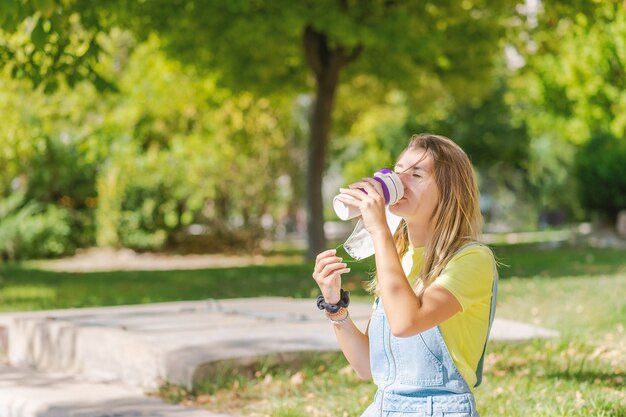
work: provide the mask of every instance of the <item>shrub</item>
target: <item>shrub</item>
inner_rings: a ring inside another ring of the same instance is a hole
[[[32,201],[25,201],[25,192],[17,192],[0,202],[0,258],[14,260],[20,259],[52,257],[71,253],[75,248],[71,241],[70,215],[67,210],[53,205],[43,206]]]
[[[575,161],[575,171],[579,186],[579,197],[583,207],[595,213],[612,222],[620,210],[626,209],[626,169],[625,165],[626,159],[626,140],[618,138],[606,133],[599,133],[593,137],[583,146],[578,150]]]

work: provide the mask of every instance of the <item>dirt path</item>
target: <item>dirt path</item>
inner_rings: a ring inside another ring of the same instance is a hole
[[[299,262],[303,260],[301,256],[274,256],[268,257],[259,255],[242,256],[217,254],[203,255],[179,255],[144,253],[137,253],[129,249],[116,250],[105,248],[94,248],[80,251],[74,256],[60,259],[35,261],[29,264],[41,269],[68,272],[87,272],[125,270],[171,270],[190,269],[223,268],[254,265],[264,265],[282,263]]]

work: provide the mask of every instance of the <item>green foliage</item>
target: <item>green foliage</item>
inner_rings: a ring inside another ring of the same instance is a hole
[[[97,202],[95,187],[97,169],[107,145],[106,141],[92,135],[100,123],[95,116],[106,100],[96,99],[94,88],[89,85],[80,85],[74,91],[62,86],[56,94],[47,94],[40,89],[33,91],[28,83],[0,76],[6,94],[0,95],[0,119],[4,128],[0,131],[0,163],[4,167],[0,174],[0,195],[7,195],[18,185],[26,187],[26,199],[44,207],[55,205],[67,216],[70,227],[72,246],[79,247],[93,245],[95,229],[93,218],[93,210]]]
[[[340,106],[338,124],[342,130],[332,143],[333,160],[328,178],[343,174],[344,183],[356,181],[384,166],[393,166],[397,157],[407,144],[412,134],[420,132],[434,132],[451,137],[468,153],[478,173],[480,188],[483,195],[487,196],[483,209],[489,222],[510,228],[509,230],[530,229],[537,224],[537,189],[527,181],[530,156],[529,136],[524,122],[515,120],[512,116],[511,104],[507,101],[508,90],[504,70],[492,86],[486,87],[483,96],[460,102],[446,94],[446,87],[431,83],[429,90],[417,92],[410,95],[398,90],[389,90],[376,80],[362,75],[352,83],[342,87],[338,99]],[[329,208],[328,218],[336,218]]]
[[[97,212],[99,245],[125,246],[138,249],[162,249],[168,246],[181,250],[212,251],[235,245],[253,248],[260,239],[271,233],[279,218],[285,214],[291,195],[290,186],[278,186],[278,178],[294,175],[289,163],[289,114],[278,99],[274,102],[245,93],[234,95],[216,87],[212,77],[202,77],[193,70],[169,59],[158,50],[159,39],[153,38],[133,52],[119,85],[122,93],[114,117],[110,119],[109,128],[124,140],[116,140],[97,180],[99,202]],[[191,225],[200,231],[190,236]]]
[[[530,182],[544,209],[565,208],[578,218],[582,217],[577,199],[573,193],[575,189],[574,172],[576,146],[586,143],[597,132],[610,131],[613,136],[620,138],[626,134],[626,74],[624,70],[626,66],[626,10],[621,1],[613,0],[598,3],[592,0],[574,2],[553,2],[542,4],[541,9],[528,12],[525,20],[518,19],[507,39],[524,60],[524,65],[512,72],[510,77],[513,117],[526,123],[531,138],[528,169]]]
[[[355,99],[365,92],[358,92],[360,88],[353,86],[345,86],[343,93],[347,97],[340,97],[357,113],[353,115],[351,126],[342,139],[337,141],[336,150],[338,154],[334,161],[342,170],[347,183],[357,181],[366,176],[370,176],[377,170],[383,167],[393,168],[396,159],[400,152],[406,145],[410,136],[404,127],[406,120],[409,116],[409,109],[406,102],[406,94],[396,90],[391,92],[380,91],[381,85],[371,79],[366,81],[374,100],[370,101],[366,99],[359,102]],[[363,106],[357,109],[357,105]]]
[[[500,79],[496,81],[484,98],[461,104],[453,108],[444,119],[430,121],[430,130],[434,131],[453,138],[465,151],[471,159],[475,167],[485,169],[499,164],[500,176],[503,170],[525,170],[528,163],[529,139],[526,127],[523,121],[516,123],[512,118],[510,104],[506,102],[505,98],[508,88],[505,84],[505,80]],[[418,127],[414,130],[422,130]]]
[[[412,93],[428,87],[430,80],[442,80],[451,93],[459,99],[480,95],[483,84],[489,80],[494,56],[500,52],[497,44],[508,15],[512,13],[515,2],[507,0],[494,1],[427,3],[420,1],[388,2],[375,1],[357,2],[316,1],[294,2],[286,0],[232,2],[227,4],[192,0],[151,0],[131,7],[132,12],[124,15],[119,14],[121,21],[139,35],[155,30],[164,41],[164,46],[170,54],[201,69],[216,71],[222,84],[237,91],[252,90],[264,95],[283,94],[305,91],[311,87],[311,62],[306,61],[302,48],[305,28],[309,27],[324,37],[329,48],[337,48],[359,57],[347,67],[342,83],[360,75],[369,75],[393,87]]]
[[[41,0],[28,5],[5,8],[0,16],[7,40],[3,49],[12,78],[30,78],[34,85],[45,84],[47,92],[53,92],[63,78],[71,86],[87,78],[99,89],[109,86],[105,79],[111,79],[125,94],[130,91],[124,80],[95,63],[119,58],[115,49],[107,47],[107,34],[114,25],[129,29],[142,41],[149,40],[153,33],[159,34],[162,48],[172,56],[192,65],[202,74],[208,74],[246,100],[248,90],[256,92],[251,101],[264,108],[264,97],[271,97],[272,103],[260,125],[230,126],[228,118],[213,120],[225,124],[226,129],[189,130],[146,103],[144,114],[131,113],[119,131],[128,134],[128,123],[134,123],[131,142],[144,138],[143,151],[157,145],[159,152],[170,152],[171,135],[180,134],[220,137],[225,131],[242,150],[235,163],[221,165],[219,171],[228,179],[238,176],[242,181],[225,181],[213,188],[214,206],[206,207],[220,236],[231,235],[233,227],[243,227],[247,232],[239,241],[254,241],[263,234],[261,220],[282,215],[269,207],[270,202],[286,197],[272,192],[277,186],[268,182],[253,192],[244,171],[246,157],[261,152],[262,169],[278,177],[291,179],[294,199],[303,193],[294,164],[277,163],[291,160],[294,153],[282,150],[263,154],[266,148],[295,142],[296,134],[285,135],[294,128],[285,122],[275,135],[268,126],[285,120],[286,108],[274,100],[310,90],[313,73],[320,81],[323,67],[333,60],[338,66],[327,89],[333,91],[341,74],[344,83],[364,75],[379,81],[385,88],[403,92],[415,102],[427,95],[431,99],[439,93],[453,101],[462,102],[481,97],[490,81],[494,60],[500,51],[498,40],[515,3],[511,0],[431,3],[417,2],[338,2],[244,1],[228,4],[190,0],[110,1],[106,2]],[[178,182],[175,193],[168,185],[153,183],[131,191],[148,199],[147,207],[125,194],[124,186],[117,187],[122,194],[99,190],[116,201],[103,202],[103,206],[124,211],[118,202],[125,200],[130,216],[111,213],[110,219],[126,220],[124,231],[136,230],[128,240],[135,247],[155,248],[172,239],[186,223],[180,220],[180,212],[197,223],[199,207],[187,211],[189,200],[177,200],[178,209],[168,208],[164,228],[158,213],[148,207],[168,207],[168,193],[185,194]],[[372,146],[363,157],[369,175],[373,165],[392,158],[395,153],[379,158],[385,147]],[[374,134],[393,131],[394,142],[400,143],[403,130],[392,115]],[[127,243],[109,224],[98,237],[98,241],[116,245]],[[268,146],[255,148],[239,142],[245,136],[264,138]],[[171,104],[156,92],[151,97],[165,109],[171,109]],[[326,106],[318,115],[320,124],[330,114],[332,106]],[[308,178],[319,178],[321,172],[312,168]],[[294,204],[289,202],[286,211],[294,215]],[[326,142],[326,133],[322,134],[313,141]],[[151,217],[157,222],[154,228],[146,226]],[[308,213],[319,226],[318,213]],[[309,33],[314,33],[317,44],[311,44]],[[310,196],[317,196],[317,190],[306,190]],[[249,105],[240,103],[245,114]],[[376,142],[368,132],[368,142]],[[148,170],[137,173],[153,174]],[[106,216],[99,216],[105,224]]]
[[[100,2],[84,1],[35,0],[31,1],[4,1],[0,3],[0,60],[13,78],[28,80],[35,87],[42,86],[47,93],[55,92],[64,81],[72,86],[83,80],[88,80],[101,91],[115,90],[115,86],[97,71],[96,63],[101,53],[98,35],[106,30],[106,24],[111,21],[94,6]]]
[[[4,127],[0,132],[0,192],[8,193],[14,183],[29,184],[26,199],[44,207],[55,204],[68,216],[72,246],[83,247],[98,244],[150,250],[174,247],[178,250],[213,251],[244,243],[246,247],[255,247],[259,239],[271,234],[281,218],[298,202],[295,190],[300,186],[301,167],[291,147],[298,130],[292,127],[289,100],[270,100],[243,93],[238,96],[217,88],[213,79],[169,59],[159,51],[159,40],[155,37],[136,47],[128,32],[114,31],[100,40],[111,56],[99,63],[98,71],[116,78],[121,92],[102,95],[89,83],[79,83],[72,90],[62,83],[55,94],[33,89],[28,83],[5,77],[1,79],[8,94],[0,94],[0,118]],[[196,225],[194,234],[190,234],[190,225]]]
[[[96,63],[106,52],[100,35],[116,26],[130,29],[142,40],[156,32],[164,41],[164,47],[172,54],[203,69],[217,70],[221,79],[229,86],[238,90],[251,88],[266,94],[306,88],[309,69],[302,52],[304,28],[310,27],[324,35],[330,46],[362,51],[362,57],[350,70],[350,78],[356,74],[369,74],[393,84],[415,88],[427,74],[435,74],[445,80],[457,97],[480,91],[476,87],[489,78],[492,59],[497,51],[496,45],[515,3],[509,0],[490,1],[426,3],[420,1],[390,2],[373,1],[340,3],[330,0],[310,2],[272,1],[206,2],[194,0],[152,0],[141,2],[118,0],[103,2],[88,0],[40,0],[28,2],[4,2],[0,10],[0,28],[8,35],[21,34],[1,45],[0,51],[14,76],[53,86],[64,78],[71,85],[86,78],[102,88],[111,87]]]
[[[1,3],[0,8],[0,81],[6,94],[0,94],[0,190],[7,195],[12,181],[28,182],[28,198],[45,207],[53,203],[68,213],[73,245],[86,247],[95,243],[152,250],[192,243],[193,250],[212,250],[244,243],[253,248],[262,237],[270,236],[285,216],[295,217],[306,193],[303,183],[306,126],[314,97],[294,98],[313,89],[312,66],[302,49],[306,27],[323,36],[325,48],[341,50],[355,58],[340,74],[333,124],[329,174],[342,173],[347,183],[392,163],[412,133],[426,130],[449,135],[464,147],[478,168],[482,187],[499,205],[501,219],[519,226],[531,225],[536,210],[564,209],[577,218],[584,217],[573,191],[575,149],[596,131],[608,130],[616,137],[624,137],[626,12],[618,0],[597,4],[593,0],[549,3],[537,11],[516,9],[510,0],[491,2],[311,2],[268,1],[202,2],[195,0],[106,1],[42,0]],[[500,56],[504,45],[514,46],[526,65],[506,70]]]
[[[626,160],[626,141],[606,133],[598,133],[592,137],[590,141],[580,147],[576,155],[576,175],[579,185],[579,194],[583,207],[599,214],[609,221],[614,222],[618,212],[626,208],[626,170],[623,165]]]
[[[7,259],[11,260],[31,258],[41,258],[71,253],[74,248],[71,241],[70,219],[67,210],[51,205],[44,208],[32,201],[26,202],[26,193],[19,191],[14,193],[4,200],[0,201],[0,259]]]

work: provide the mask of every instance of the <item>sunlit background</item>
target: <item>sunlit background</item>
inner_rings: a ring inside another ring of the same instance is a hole
[[[449,136],[467,151],[476,169],[485,224],[484,241],[493,245],[502,267],[498,315],[561,331],[561,339],[517,345],[491,344],[485,364],[485,388],[477,399],[486,416],[624,416],[626,246],[626,3],[620,0],[489,0],[435,1],[407,0],[0,0],[0,311],[14,311],[259,296],[315,297],[319,291],[310,278],[314,254],[341,243],[355,224],[338,220],[330,205],[339,188],[392,164],[413,133],[430,132]],[[355,379],[341,356],[305,358],[298,371],[261,364],[249,379],[235,373],[190,390],[164,385],[162,399],[251,416],[274,417],[356,415],[370,401],[372,387]],[[362,288],[372,272],[372,260],[354,265],[344,284],[358,301],[372,301]]]
[[[626,207],[626,85],[626,29],[624,4],[616,1],[542,2],[402,2],[209,2],[178,1],[106,2],[43,0],[4,2],[0,12],[0,55],[2,62],[0,101],[0,253],[3,259],[28,259],[72,254],[76,249],[96,246],[129,248],[140,251],[217,252],[225,250],[256,250],[279,238],[307,242],[311,251],[323,248],[325,241],[313,238],[322,228],[321,218],[335,222],[329,202],[338,187],[390,165],[413,133],[428,131],[446,135],[458,142],[473,159],[480,183],[487,232],[535,231],[570,226],[587,234],[602,228],[615,229],[618,212]]]

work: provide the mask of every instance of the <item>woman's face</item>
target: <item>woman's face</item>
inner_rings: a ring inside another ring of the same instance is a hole
[[[422,149],[417,148],[405,151],[394,168],[395,173],[400,177],[404,187],[404,197],[389,208],[391,212],[403,218],[409,225],[414,224],[423,226],[427,226],[431,219],[439,199],[439,191],[434,176],[434,162],[431,156]]]

